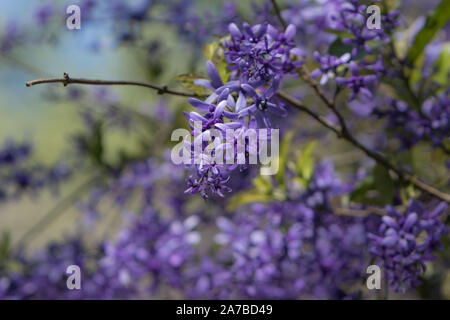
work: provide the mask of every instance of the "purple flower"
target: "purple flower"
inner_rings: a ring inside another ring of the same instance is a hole
[[[280,33],[271,25],[266,23],[253,26],[243,23],[242,31],[233,23],[229,25],[229,29],[231,40],[225,43],[226,47],[225,55],[230,67],[241,80],[254,86],[270,82],[277,77],[281,78],[286,74],[292,73],[303,62],[291,60],[291,54],[298,56],[302,54],[292,41],[296,32],[295,26],[291,24],[286,29],[284,33]]]
[[[315,58],[319,64],[319,68],[315,70],[311,73],[311,77],[316,78],[322,75],[320,82],[321,85],[325,85],[329,79],[335,77],[338,67],[347,63],[351,59],[351,55],[348,53],[344,54],[339,58],[331,55],[327,55],[321,56],[317,51],[313,53]]]
[[[0,34],[0,52],[4,54],[8,53],[12,50],[14,45],[18,40],[21,37],[22,33],[18,23],[14,21],[10,21],[12,22],[7,23],[3,30]]]
[[[34,15],[34,17],[37,23],[42,27],[44,27],[48,22],[51,18],[54,13],[54,8],[52,4],[46,3],[48,4],[42,4],[38,6],[35,10]]]
[[[352,90],[350,97],[350,101],[354,100],[357,95],[361,93],[367,98],[372,98],[372,94],[371,90],[374,85],[377,81],[377,77],[374,75],[358,75],[358,69],[355,63],[351,62],[350,67],[352,74],[351,78],[346,78],[340,77],[336,78],[337,84],[344,86]]]
[[[388,279],[390,285],[397,291],[403,291],[410,287],[414,287],[420,284],[419,278],[425,271],[425,263],[434,259],[432,252],[436,249],[440,247],[440,240],[443,235],[448,232],[446,226],[441,222],[440,217],[445,211],[447,206],[444,202],[432,208],[428,208],[416,201],[411,201],[406,209],[404,214],[399,213],[395,208],[387,207],[388,214],[382,218],[382,223],[377,234],[370,234],[371,241],[370,246],[370,252],[376,257],[383,267]]]

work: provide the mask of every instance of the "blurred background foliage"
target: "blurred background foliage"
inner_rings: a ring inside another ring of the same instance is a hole
[[[193,75],[205,75],[204,62],[213,56],[214,47],[208,45],[220,35],[205,35],[201,43],[190,43],[181,38],[175,28],[165,23],[140,24],[140,39],[127,46],[125,27],[118,29],[111,17],[103,16],[101,11],[95,12],[93,20],[83,24],[80,31],[67,30],[63,12],[55,16],[43,33],[36,24],[32,8],[44,1],[33,0],[3,0],[0,4],[0,28],[4,28],[11,19],[28,26],[28,32],[36,32],[35,43],[25,42],[15,47],[10,54],[0,54],[0,143],[10,138],[21,141],[33,139],[35,153],[34,162],[50,164],[62,159],[78,162],[71,138],[87,139],[93,155],[98,154],[98,162],[81,168],[75,178],[56,191],[44,191],[38,195],[26,194],[16,201],[0,204],[0,257],[8,255],[8,248],[19,240],[63,199],[74,192],[83,182],[97,174],[97,170],[111,167],[118,168],[131,159],[145,159],[150,155],[161,158],[166,148],[172,146],[170,134],[174,128],[187,127],[182,112],[191,108],[183,98],[166,96],[162,97],[153,91],[134,87],[89,87],[51,85],[26,88],[25,82],[35,78],[48,77],[61,77],[63,72],[79,78],[136,80],[183,89],[183,80]],[[354,165],[368,160],[360,152],[355,151],[344,142],[336,140],[332,134],[321,133],[318,126],[307,121],[294,121],[299,115],[295,114],[288,121],[293,124],[292,132],[296,132],[298,147],[289,149],[293,139],[292,135],[286,135],[282,148],[286,169],[297,173],[297,183],[304,186],[311,177],[315,160],[325,155],[333,160],[339,172],[356,174]],[[439,150],[430,151],[427,145],[419,144],[410,151],[393,156],[411,165],[419,176],[426,176],[437,185],[447,182],[449,170],[443,165],[446,155]],[[81,107],[91,109],[98,113],[97,121],[104,122],[103,110],[98,108],[98,101],[102,101],[103,90],[106,98],[105,105],[114,105],[127,116],[139,118],[130,128],[120,129],[99,124],[96,144],[93,136],[87,136],[80,112]],[[263,177],[249,179],[249,189],[231,197],[227,204],[228,210],[233,210],[242,204],[273,199],[284,199],[285,180],[281,173],[276,179],[275,187]],[[53,219],[27,246],[32,249],[43,246],[52,240],[59,240],[76,231],[80,214],[76,207],[67,206],[64,215]],[[388,174],[383,168],[375,166],[375,179],[359,186],[360,192],[353,193],[352,198],[342,200],[379,204],[388,202],[394,191]],[[90,240],[114,235],[114,231],[119,225],[111,203],[101,203],[106,214]],[[450,48],[447,44],[438,62],[441,73],[436,76],[440,82],[447,82],[445,70],[449,69]],[[195,2],[197,10],[219,12],[223,10],[221,1],[200,0]],[[409,26],[413,25],[414,19],[422,13],[421,2],[405,8]],[[364,128],[368,141],[373,140],[378,123],[362,121],[357,126]],[[251,1],[236,1],[240,16],[251,16]],[[446,275],[441,295],[450,299],[450,272],[443,270]],[[368,199],[365,187],[381,191],[382,200],[376,197]],[[86,95],[83,104],[67,98],[69,94],[80,94]],[[165,109],[171,121],[161,121],[159,108]],[[434,297],[424,285],[419,293],[426,297]],[[61,8],[74,3],[69,0],[57,1]],[[163,7],[154,10],[155,18],[162,14]],[[202,200],[195,198],[193,207],[201,204]],[[117,35],[124,32],[120,42]],[[314,141],[321,137],[320,145]],[[396,150],[393,142],[391,149]]]

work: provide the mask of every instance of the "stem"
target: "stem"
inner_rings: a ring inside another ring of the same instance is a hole
[[[369,215],[370,214],[375,214],[381,216],[385,215],[388,213],[384,209],[376,207],[369,207],[365,209],[340,208],[333,208],[333,212],[337,215],[347,216],[354,217],[364,217]]]
[[[271,0],[271,2],[273,6],[275,13],[279,21],[283,27],[285,30],[287,26],[287,25],[285,21],[281,15],[280,9],[276,1],[277,0]]]
[[[297,109],[305,112],[325,127],[331,130],[339,136],[340,136],[340,128],[337,127],[330,122],[325,118],[311,110],[305,106],[301,104],[301,102],[285,93],[281,91],[276,95],[281,99]]]
[[[51,83],[61,83],[65,86],[72,84],[100,85],[126,85],[139,86],[149,88],[157,91],[158,94],[167,94],[186,97],[198,97],[198,95],[191,93],[177,91],[170,89],[166,86],[159,86],[147,83],[135,81],[118,81],[102,80],[98,80],[75,78],[70,78],[68,74],[64,72],[64,78],[58,78],[38,79],[31,81],[27,82],[26,85],[28,87],[40,84]]]
[[[399,168],[395,167],[389,160],[379,153],[371,150],[366,147],[354,138],[347,128],[344,118],[335,105],[335,101],[328,98],[317,83],[310,78],[305,68],[300,68],[298,71],[301,78],[311,86],[319,97],[336,115],[340,123],[341,127],[337,127],[321,116],[303,105],[296,99],[282,92],[278,92],[277,96],[292,106],[308,114],[325,127],[335,133],[338,137],[346,140],[362,151],[368,156],[396,174],[400,179],[411,183],[419,189],[444,201],[450,203],[450,195],[440,191],[425,183],[419,180],[415,177]],[[133,81],[113,81],[84,79],[70,78],[65,72],[64,78],[42,79],[35,80],[25,83],[29,87],[37,84],[48,83],[62,83],[66,86],[69,84],[108,85],[130,85],[146,87],[158,91],[158,94],[169,94],[187,97],[200,97],[195,94],[180,92],[168,89],[167,86],[162,87],[146,83]]]
[[[368,156],[383,166],[397,175],[399,179],[411,183],[419,189],[444,201],[450,203],[450,195],[440,191],[421,181],[407,172],[395,166],[386,158],[381,154],[375,151],[370,150],[356,139],[347,128],[344,118],[335,105],[335,101],[328,98],[317,83],[312,79],[309,76],[305,68],[300,68],[298,71],[300,77],[312,87],[318,96],[337,117],[342,128],[338,128],[322,118],[296,100],[282,93],[278,94],[281,99],[295,107],[306,112],[320,122],[321,124],[335,132],[338,138],[342,138],[349,142],[362,151]]]

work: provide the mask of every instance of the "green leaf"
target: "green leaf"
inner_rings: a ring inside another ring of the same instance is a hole
[[[370,198],[369,195],[372,190],[374,190],[374,185],[373,180],[369,178],[369,179],[361,181],[350,195],[350,201],[353,202],[360,203],[373,204],[371,205],[382,204],[376,199]]]
[[[278,182],[279,183],[281,188],[285,189],[285,172],[287,160],[287,156],[291,143],[293,136],[293,132],[288,132],[283,139],[281,145],[280,150],[280,154],[278,160],[279,169],[275,177]]]
[[[252,189],[253,190],[250,190],[239,193],[232,197],[230,199],[227,206],[227,210],[232,211],[241,206],[246,204],[260,202],[269,202],[273,200],[273,198],[269,195],[260,193],[256,190]]]
[[[427,44],[430,42],[440,28],[441,29],[449,20],[450,18],[450,0],[442,0],[432,13],[427,17],[425,24],[416,36],[414,40],[413,44],[409,50],[407,55],[409,63],[414,63],[419,57],[422,53]]]
[[[216,42],[211,42],[213,43],[206,44],[203,49],[203,54],[206,60],[209,60],[213,62],[216,51],[219,47],[218,43]]]
[[[306,187],[312,176],[314,169],[314,159],[312,155],[312,153],[316,145],[316,141],[312,141],[303,149],[300,155],[297,160],[297,173],[300,178],[301,179],[297,181],[303,181],[302,185]]]
[[[414,100],[409,91],[405,83],[401,78],[395,77],[382,77],[382,82],[388,85],[394,90],[393,92],[396,98],[403,100],[405,102],[416,110],[420,108],[421,102],[419,101]]]
[[[350,38],[355,36],[352,33],[345,31],[330,29],[325,29],[325,32],[332,34],[334,34],[341,38]]]
[[[264,194],[270,194],[272,191],[273,190],[271,182],[269,176],[262,176],[260,175],[253,180],[253,184],[258,192]]]
[[[391,204],[393,200],[395,193],[395,189],[394,182],[391,177],[387,169],[382,166],[377,164],[373,170],[374,182],[374,186],[377,191],[382,199],[383,199],[384,203]]]
[[[202,87],[198,86],[194,84],[194,81],[200,78],[205,78],[202,76],[200,76],[192,74],[182,74],[177,76],[173,79],[179,82],[185,87],[192,92],[200,96],[205,95],[205,89]]]
[[[227,83],[230,77],[231,73],[228,69],[228,66],[226,62],[225,61],[221,61],[215,65],[218,71],[220,76],[223,83]]]
[[[446,42],[446,43],[443,48],[442,52],[439,57],[436,61],[435,64],[435,69],[439,71],[434,75],[432,79],[439,84],[444,87],[446,87],[450,81],[450,42]]]
[[[224,83],[228,82],[231,73],[228,69],[228,66],[225,59],[224,52],[221,46],[217,42],[213,42],[205,45],[203,50],[203,54],[206,60],[213,62],[217,69],[221,78]]]
[[[329,49],[329,54],[335,56],[339,57],[346,53],[350,53],[352,50],[352,46],[348,45],[346,45],[342,42],[341,38],[337,38],[330,46]]]

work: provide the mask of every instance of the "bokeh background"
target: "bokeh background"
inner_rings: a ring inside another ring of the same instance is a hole
[[[187,89],[176,78],[181,75],[192,74],[204,75],[204,46],[226,32],[226,24],[239,17],[251,17],[255,10],[269,10],[267,1],[234,1],[232,6],[223,1],[174,1],[175,5],[157,5],[151,8],[152,19],[147,23],[135,23],[121,19],[126,9],[129,18],[131,12],[136,12],[136,22],[141,20],[138,14],[149,1],[128,1],[126,7],[114,6],[115,1],[106,1],[90,10],[89,1],[62,0],[53,2],[33,0],[1,0],[0,5],[0,42],[14,34],[13,44],[0,50],[0,146],[10,141],[33,141],[33,162],[48,167],[65,160],[74,168],[70,179],[53,188],[22,193],[10,201],[0,203],[0,233],[5,240],[8,236],[10,246],[24,245],[30,254],[53,241],[60,241],[88,226],[90,222],[82,203],[92,195],[89,188],[79,188],[85,181],[94,176],[108,164],[115,166],[150,157],[164,159],[166,149],[173,145],[169,139],[172,128],[187,127],[182,112],[190,108],[184,98],[157,95],[154,91],[133,87],[86,87],[71,85],[65,88],[60,84],[52,84],[26,87],[25,83],[35,78],[61,77],[64,71],[72,77],[114,80],[134,80],[169,86],[181,90]],[[85,131],[87,117],[83,109],[103,117],[112,110],[125,115],[118,118],[125,121],[129,118],[138,119],[109,128],[102,133],[104,158],[100,164],[82,160],[74,143]],[[346,144],[329,137],[314,152],[318,159],[325,155],[334,161],[337,169],[342,173],[356,173],[358,165],[367,161],[361,153],[354,151]],[[120,210],[107,201],[103,201],[101,215],[94,217],[96,225],[85,240],[93,249],[100,240],[107,238],[114,239],[122,221]],[[414,151],[418,172],[424,172],[433,180],[445,181],[448,177],[448,167],[435,165],[434,161],[442,163],[443,154],[419,145]],[[412,32],[423,20],[423,13],[440,1],[411,1],[411,5],[404,6],[406,32]],[[82,8],[82,30],[68,30],[65,25],[65,7],[72,4],[79,4]],[[450,298],[450,274],[445,264],[439,267],[439,286],[430,288],[438,293],[427,293],[429,297]],[[318,137],[324,138],[317,127],[307,121],[297,124],[304,145]],[[374,132],[379,123],[368,122],[362,124],[366,131],[362,138],[369,142],[377,139]],[[199,198],[194,198],[190,206],[205,208],[213,213],[215,208],[206,204]],[[192,13],[203,22],[197,25],[186,17]],[[414,294],[405,297],[418,297]]]

